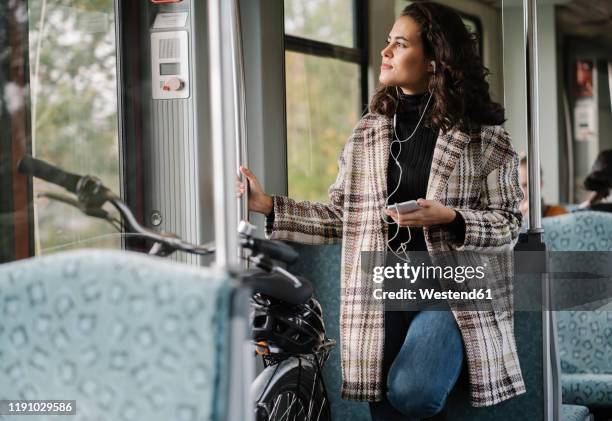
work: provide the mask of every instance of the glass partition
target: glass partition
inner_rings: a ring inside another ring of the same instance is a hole
[[[28,0],[29,34],[31,141],[33,155],[74,173],[94,175],[115,192],[120,193],[119,168],[119,144],[118,140],[115,20],[114,4],[113,0]],[[45,197],[46,192],[65,193],[62,189],[34,178],[34,215],[36,254],[43,254],[65,248],[72,242],[77,249],[92,242],[83,240],[101,236],[108,239],[108,246],[119,247],[118,236],[107,236],[116,231],[106,222],[85,216],[80,211],[65,204]]]

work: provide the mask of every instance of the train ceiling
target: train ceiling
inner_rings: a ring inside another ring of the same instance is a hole
[[[611,49],[610,54],[612,57],[612,0],[538,0],[538,4],[548,4],[552,3],[556,5],[558,30],[564,34],[582,37],[593,40]],[[502,0],[477,0],[481,3],[498,8],[502,7]],[[522,0],[503,0],[504,7],[517,7],[522,4]]]
[[[590,39],[611,48],[610,55],[612,56],[612,0],[572,0],[565,4],[557,6],[557,22],[560,32]]]

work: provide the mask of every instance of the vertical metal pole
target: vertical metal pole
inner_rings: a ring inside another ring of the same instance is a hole
[[[238,135],[235,139],[236,157],[236,176],[240,176],[238,169],[238,165],[243,165],[248,167],[248,150],[247,121],[246,96],[245,89],[246,81],[245,77],[244,62],[239,0],[228,2],[231,9],[230,17],[232,18],[231,26],[233,29],[233,35],[231,39],[231,45],[233,61],[235,97],[236,98],[234,111],[235,117],[235,130]],[[238,216],[239,220],[248,220],[248,190],[243,199],[239,199],[238,208],[239,215]]]
[[[538,71],[537,32],[537,0],[523,0],[524,24],[524,35],[526,55],[527,107],[528,151],[527,155],[529,190],[529,232],[541,232],[541,214],[540,169],[539,142]]]
[[[224,269],[239,264],[237,225],[239,220],[238,213],[238,201],[235,195],[236,168],[240,160],[246,159],[246,154],[240,156],[245,147],[245,124],[242,120],[245,116],[244,103],[244,74],[241,69],[242,65],[242,57],[237,0],[208,0],[209,31],[211,124],[213,156],[216,262],[218,267]],[[249,392],[254,376],[254,359],[250,354],[250,344],[248,328],[248,303],[247,290],[241,289],[235,293],[232,303],[229,367],[229,383],[227,413],[224,419],[231,421],[251,421],[253,417],[253,406]]]
[[[239,260],[237,236],[238,212],[235,191],[237,144],[235,140],[239,135],[236,129],[236,95],[237,90],[234,65],[235,61],[231,48],[227,48],[229,40],[233,39],[235,30],[232,26],[233,1],[211,0],[208,4],[209,18],[211,121],[213,160],[216,258],[216,265],[223,267],[237,264]]]
[[[538,32],[537,19],[537,0],[523,0],[524,26],[524,34],[526,58],[527,108],[528,150],[527,155],[529,199],[529,235],[537,238],[537,242],[541,243],[542,232],[541,217],[541,208],[539,138],[539,111],[538,96],[539,92],[538,75],[538,53],[537,36]],[[555,318],[552,309],[551,287],[549,275],[544,271],[541,276],[542,294],[543,365],[544,369],[543,377],[545,402],[544,403],[544,419],[548,421],[559,420],[561,405],[560,378],[560,369],[555,344]],[[545,254],[545,245],[543,249]]]

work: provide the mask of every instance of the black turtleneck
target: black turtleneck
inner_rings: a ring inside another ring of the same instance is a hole
[[[433,156],[439,130],[426,123],[425,119],[416,127],[430,94],[405,95],[401,90],[397,112],[396,127],[396,138],[402,140],[401,145],[397,141],[392,144],[388,163],[387,186],[389,197],[388,203],[392,204],[421,198],[425,198]],[[406,246],[407,250],[416,251],[426,251],[426,245],[422,228],[410,228],[411,240]],[[462,242],[465,231],[464,222],[457,212],[457,218],[448,226],[457,236],[458,240]],[[397,250],[401,243],[408,240],[408,228],[402,227],[398,235],[389,244],[392,249]],[[393,224],[389,226],[389,240],[395,235],[397,230],[397,225]],[[414,135],[408,140],[402,141],[411,135],[415,129]],[[391,153],[397,157],[397,164],[393,157]],[[430,101],[429,107],[433,106]]]

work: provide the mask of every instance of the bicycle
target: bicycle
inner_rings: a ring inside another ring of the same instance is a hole
[[[336,344],[334,339],[327,338],[320,304],[313,296],[312,284],[305,278],[295,276],[276,264],[275,259],[290,265],[300,257],[289,245],[281,242],[256,238],[252,235],[256,227],[242,220],[238,228],[241,247],[250,253],[242,257],[253,264],[257,269],[248,269],[236,274],[242,284],[253,291],[251,301],[253,308],[251,323],[255,354],[261,357],[265,368],[257,377],[251,387],[256,421],[305,420],[326,421],[331,420],[331,410],[322,375],[322,368]],[[163,257],[168,256],[178,250],[198,255],[209,255],[215,253],[214,244],[196,245],[185,241],[171,233],[154,231],[140,225],[128,206],[96,177],[88,175],[82,176],[65,171],[44,161],[24,155],[17,165],[18,172],[58,185],[74,195],[44,193],[40,195],[76,207],[87,215],[108,221],[119,231],[123,230],[153,243],[147,254]],[[115,217],[103,208],[109,202],[118,212],[122,219]]]

